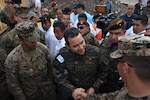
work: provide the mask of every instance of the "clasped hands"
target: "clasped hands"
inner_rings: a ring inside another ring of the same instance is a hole
[[[86,90],[82,88],[78,88],[74,89],[74,91],[72,93],[72,97],[76,100],[87,100],[87,95],[90,94],[94,94],[95,92],[94,88],[90,87],[92,88],[90,88]]]

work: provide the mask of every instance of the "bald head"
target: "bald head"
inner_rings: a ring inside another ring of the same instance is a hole
[[[127,14],[129,17],[133,14],[135,9],[135,5],[131,3],[129,5],[128,3],[127,10]]]

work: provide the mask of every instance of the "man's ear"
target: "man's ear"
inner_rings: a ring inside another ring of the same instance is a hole
[[[124,33],[126,33],[126,30],[124,30]]]
[[[131,68],[125,61],[123,64],[123,73],[127,73],[125,74],[130,73],[130,68]]]
[[[69,49],[70,49],[69,45],[66,43],[65,42],[65,46]]]
[[[22,43],[24,40],[19,38],[18,37],[18,41],[22,44]]]
[[[18,18],[15,14],[14,19],[16,22],[18,19]]]

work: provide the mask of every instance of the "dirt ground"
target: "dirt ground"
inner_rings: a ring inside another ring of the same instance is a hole
[[[96,13],[95,10],[95,6],[99,4],[99,0],[56,0],[58,4],[58,6],[61,10],[62,9],[66,7],[70,7],[72,9],[75,3],[76,4],[80,2],[84,4],[85,6],[85,10],[91,14],[94,15]],[[122,14],[126,12],[126,6],[125,4],[121,4],[118,0],[111,0],[113,4],[113,7],[112,12],[114,12],[118,17]],[[54,0],[44,0],[44,3],[42,3],[42,6],[45,7],[49,8],[49,10],[52,10],[51,6],[51,2]],[[5,32],[4,33],[0,35],[0,39],[1,38],[3,37],[6,32],[7,34],[7,31]]]
[[[91,14],[94,15],[95,13],[95,6],[99,4],[99,0],[56,0],[58,4],[58,7],[62,9],[66,7],[70,7],[72,9],[74,4],[76,4],[80,2],[84,4],[85,6],[85,10]],[[126,12],[126,5],[124,4],[122,4],[118,1],[120,0],[111,0],[113,4],[113,7],[112,12],[113,12],[117,15],[119,16],[120,15]],[[52,11],[51,6],[52,5],[50,5],[52,1],[53,0],[44,0],[43,6],[46,7],[48,7],[50,11],[51,9]]]

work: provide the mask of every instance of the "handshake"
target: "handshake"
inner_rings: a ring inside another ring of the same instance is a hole
[[[87,95],[90,94],[95,94],[95,92],[94,88],[90,87],[92,88],[90,88],[86,90],[82,88],[78,88],[74,89],[74,91],[72,93],[72,97],[76,100],[87,100]]]

